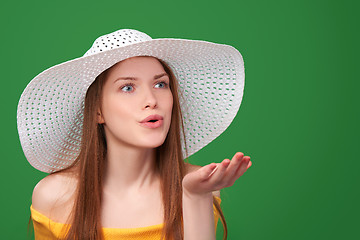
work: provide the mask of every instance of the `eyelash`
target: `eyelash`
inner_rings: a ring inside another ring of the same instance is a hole
[[[134,84],[132,83],[128,83],[123,85],[120,87],[120,90],[124,90],[122,89],[128,86],[130,86],[134,87]],[[131,92],[129,91],[123,91],[126,93]]]
[[[132,83],[129,83],[122,85],[120,88],[121,91],[124,87],[130,86],[134,88],[135,84]],[[165,89],[168,88],[169,84],[168,83],[164,81],[159,81],[161,82],[158,82],[154,85],[156,85],[160,83],[164,84],[166,86],[162,87]],[[125,93],[129,93],[133,91],[124,91]]]
[[[154,85],[160,84],[158,83],[163,83],[164,85],[163,89],[164,88],[168,88],[168,83],[164,81],[159,81],[161,82],[158,82]]]

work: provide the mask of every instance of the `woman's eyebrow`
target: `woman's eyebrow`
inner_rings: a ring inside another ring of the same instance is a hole
[[[116,79],[115,79],[114,83],[115,82],[119,80],[137,80],[137,78],[133,77],[120,77]]]
[[[160,78],[164,76],[168,76],[168,74],[166,73],[160,73],[162,74],[155,75],[154,78],[155,80]]]
[[[119,80],[131,80],[135,81],[139,79],[135,77],[118,77],[120,78],[115,79],[114,83],[115,82]],[[164,76],[168,76],[168,74],[166,73],[162,73],[154,76],[154,80],[158,79]]]

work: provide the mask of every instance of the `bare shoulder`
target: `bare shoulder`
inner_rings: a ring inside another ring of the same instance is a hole
[[[201,168],[203,166],[195,165],[188,163],[185,162],[185,168],[186,174],[187,174],[191,172],[195,171]],[[220,190],[216,190],[218,191],[214,191],[213,194],[215,196],[220,198]]]
[[[39,212],[52,219],[59,221],[66,220],[67,216],[64,215],[64,211],[67,209],[71,209],[73,203],[73,199],[76,188],[76,179],[74,175],[67,172],[61,172],[57,173],[54,173],[47,176],[38,182],[33,191],[32,198],[32,207]]]

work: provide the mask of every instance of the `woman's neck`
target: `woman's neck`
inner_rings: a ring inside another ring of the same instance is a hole
[[[159,179],[155,165],[155,149],[143,149],[130,146],[116,146],[107,145],[107,165],[104,178],[104,190],[119,194],[124,194],[135,191],[149,190]]]

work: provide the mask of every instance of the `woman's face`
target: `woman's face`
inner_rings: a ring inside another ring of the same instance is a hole
[[[169,78],[160,62],[156,58],[150,57],[133,57],[120,62],[111,68],[107,74],[107,78],[103,87],[102,98],[101,111],[98,122],[104,124],[105,133],[108,145],[112,143],[141,148],[154,148],[160,146],[165,140],[170,126],[173,103],[173,97],[169,84]]]

